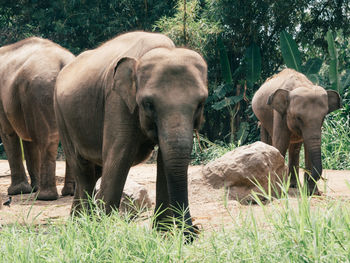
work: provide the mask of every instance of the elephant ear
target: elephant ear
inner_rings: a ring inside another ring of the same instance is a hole
[[[341,99],[339,93],[333,90],[327,90],[328,100],[328,109],[329,107],[328,113],[333,112],[333,111],[338,109],[342,107]]]
[[[269,96],[267,103],[267,105],[269,105],[278,112],[282,115],[284,115],[286,112],[288,107],[289,101],[289,91],[283,89],[279,89],[277,90]]]
[[[114,80],[114,84],[113,88],[121,97],[126,104],[130,112],[133,113],[136,107],[136,60],[132,58],[128,57],[123,57],[125,58],[120,59],[114,69],[114,74],[113,76]]]

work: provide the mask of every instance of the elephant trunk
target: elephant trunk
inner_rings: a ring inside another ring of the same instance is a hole
[[[316,182],[321,178],[322,172],[321,147],[321,133],[319,133],[319,135],[311,138],[307,138],[305,141],[305,146],[307,150],[308,159],[311,166],[312,167],[308,167],[311,171],[311,175],[307,176],[306,180],[308,185],[308,190],[310,194],[314,193],[317,194],[318,192]]]
[[[193,126],[192,122],[178,118],[177,121],[177,125],[172,124],[170,125],[165,124],[159,126],[158,136],[159,144],[162,156],[164,171],[166,178],[169,197],[169,203],[173,211],[175,218],[179,219],[183,219],[188,226],[192,226],[192,222],[188,206],[189,206],[188,197],[188,187],[187,176],[188,166],[190,162],[190,155],[192,150],[193,138]]]

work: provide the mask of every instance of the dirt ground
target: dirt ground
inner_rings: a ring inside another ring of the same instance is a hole
[[[237,201],[231,200],[224,202],[225,197],[225,193],[224,189],[214,189],[208,186],[203,180],[200,173],[201,166],[191,166],[189,169],[189,196],[191,213],[195,224],[199,224],[206,230],[220,227],[222,225],[229,225],[234,217],[243,211],[253,210],[254,214],[258,215],[263,213],[261,208],[256,205],[248,206],[239,204]],[[44,224],[50,221],[62,220],[68,218],[73,196],[61,197],[55,201],[36,201],[34,195],[27,194],[23,195],[14,196],[10,207],[3,206],[0,212],[0,225],[10,224],[15,222],[24,223]],[[327,183],[320,182],[319,187],[323,194],[320,198],[315,198],[315,203],[323,200],[327,197],[346,200],[350,200],[350,170],[344,171],[324,170],[323,177],[327,179]],[[152,164],[142,164],[131,168],[129,175],[134,181],[146,187],[154,206],[155,196],[156,165]],[[10,170],[7,161],[0,161],[0,195],[3,201],[7,201],[7,189],[10,184]],[[58,160],[56,170],[56,176],[59,194],[63,186],[65,167],[65,163]],[[296,198],[293,198],[296,203]]]

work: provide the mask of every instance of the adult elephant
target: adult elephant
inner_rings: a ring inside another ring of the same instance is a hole
[[[147,158],[156,144],[158,144],[156,197],[156,211],[168,209],[157,217],[158,222],[170,215],[180,218],[180,210],[185,211],[185,221],[193,231],[188,204],[187,173],[193,141],[193,129],[198,128],[201,122],[204,103],[207,96],[207,64],[197,52],[182,48],[176,48],[171,40],[162,34],[141,32],[133,32],[118,36],[94,50],[84,52],[62,70],[58,77],[56,86],[55,109],[59,128],[68,163],[76,180],[76,187],[72,210],[80,210],[88,196],[92,195],[95,184],[102,171],[101,186],[97,196],[104,201],[107,214],[119,206],[123,189],[130,167],[139,163]]]
[[[315,85],[302,74],[291,69],[285,69],[265,82],[254,95],[252,102],[253,111],[261,123],[261,141],[271,144],[279,150],[284,157],[288,148],[289,154],[289,173],[291,173],[291,186],[296,188],[299,168],[299,155],[302,143],[304,142],[306,171],[305,176],[305,181],[308,186],[308,193],[320,194],[316,184],[322,173],[321,148],[321,129],[325,116],[329,113],[341,107],[341,100],[339,95],[336,91],[330,90],[326,90],[319,86]]]
[[[9,195],[28,193],[39,190],[38,199],[43,200],[53,200],[58,198],[55,177],[55,162],[59,138],[57,125],[54,113],[53,100],[55,81],[60,70],[75,58],[70,52],[49,40],[33,37],[0,48],[0,135],[4,145],[11,171],[11,184],[7,191]],[[31,185],[29,185],[22,160],[20,139],[22,139],[27,168],[31,179]]]

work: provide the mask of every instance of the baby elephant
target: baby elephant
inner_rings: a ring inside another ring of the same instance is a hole
[[[58,198],[55,177],[55,165],[59,136],[53,106],[54,85],[59,71],[74,58],[72,54],[58,45],[48,40],[32,37],[10,45],[0,48],[0,134],[8,159],[11,171],[11,183],[7,194],[12,195],[39,190],[38,199],[43,200],[53,200]],[[27,167],[31,180],[31,185],[29,185],[23,165],[20,142],[20,137],[22,140]]]
[[[55,101],[55,109],[62,141],[66,154],[67,162],[76,180],[76,188],[72,210],[79,210],[85,205],[87,198],[92,195],[95,184],[102,171],[101,186],[96,198],[104,200],[107,213],[119,207],[123,189],[130,167],[139,163],[147,158],[157,143],[159,146],[157,163],[156,212],[172,207],[157,217],[157,221],[168,218],[169,214],[181,219],[181,211],[185,211],[184,218],[190,230],[194,231],[188,205],[187,173],[193,141],[193,129],[198,128],[202,119],[204,103],[208,95],[207,86],[207,64],[197,52],[182,48],[176,48],[171,40],[165,36],[157,33],[133,32],[118,36],[94,50],[84,52],[62,70],[57,78]]]
[[[341,102],[339,94],[335,91],[331,90],[326,90],[319,86],[315,85],[302,74],[291,69],[285,69],[265,82],[254,95],[252,102],[253,111],[261,123],[261,140],[276,147],[285,158],[287,148],[289,152],[289,173],[291,173],[291,186],[296,188],[299,165],[299,155],[302,143],[304,142],[306,171],[305,176],[309,194],[319,194],[316,182],[321,176],[322,172],[321,149],[321,129],[325,115],[341,107]]]

